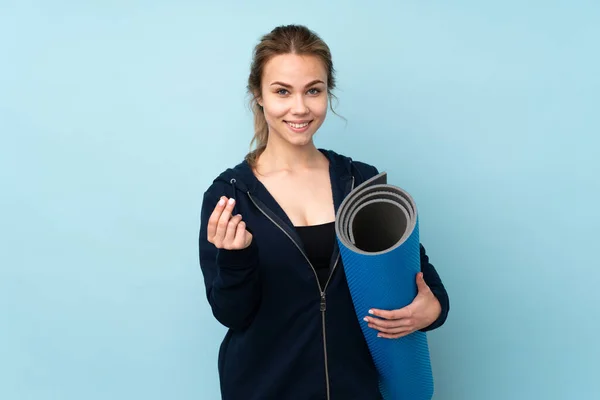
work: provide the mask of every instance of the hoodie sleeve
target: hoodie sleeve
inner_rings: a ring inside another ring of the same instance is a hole
[[[199,238],[199,260],[204,279],[206,290],[206,295],[214,316],[223,325],[234,330],[242,330],[250,324],[260,301],[260,287],[258,273],[258,251],[254,239],[249,247],[241,250],[233,250],[219,249],[207,240],[207,226],[208,220],[215,207],[220,196],[213,195],[209,189],[204,195],[201,212],[201,220]]]
[[[421,243],[420,248],[421,269],[425,283],[429,286],[431,290],[440,303],[441,307],[441,312],[437,320],[427,327],[420,330],[424,332],[433,330],[443,325],[447,318],[450,306],[448,294],[442,281],[434,266],[430,263],[429,258],[423,245]]]

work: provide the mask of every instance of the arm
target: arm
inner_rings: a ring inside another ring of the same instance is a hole
[[[423,277],[425,282],[441,305],[441,311],[439,316],[433,323],[426,327],[420,330],[424,332],[435,329],[443,325],[447,318],[450,306],[449,303],[449,297],[441,279],[434,266],[430,263],[429,258],[423,245],[420,245],[421,270],[423,273]]]
[[[201,213],[201,224],[199,236],[199,259],[206,289],[206,295],[214,316],[223,325],[234,330],[242,330],[250,324],[260,301],[260,287],[258,273],[258,251],[254,239],[247,248],[231,250],[223,248],[218,248],[208,240],[208,224],[219,198],[212,195],[207,191],[204,196]],[[232,205],[227,207],[232,210]]]

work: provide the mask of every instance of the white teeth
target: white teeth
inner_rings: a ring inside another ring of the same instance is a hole
[[[308,124],[309,123],[296,124],[288,122],[289,125],[296,129],[300,129],[307,126]]]

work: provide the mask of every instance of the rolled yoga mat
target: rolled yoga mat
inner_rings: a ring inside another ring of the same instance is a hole
[[[420,270],[420,246],[417,209],[411,196],[400,188],[387,184],[387,173],[383,172],[358,186],[344,199],[337,213],[335,228],[345,272],[351,295],[361,327],[380,379],[380,390],[385,400],[428,400],[432,398],[434,389],[429,350],[426,333],[418,331],[398,339],[377,338],[378,331],[369,327],[363,319],[371,308],[387,310],[399,309],[411,303],[417,294],[416,275]]]

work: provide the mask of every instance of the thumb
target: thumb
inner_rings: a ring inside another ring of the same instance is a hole
[[[423,274],[422,272],[419,272],[416,277],[416,280],[417,288],[419,292],[424,292],[428,290],[429,290],[429,288],[424,279]]]

